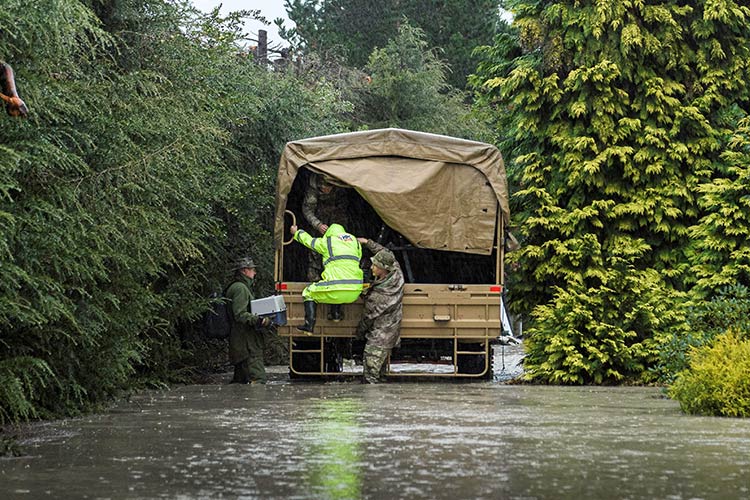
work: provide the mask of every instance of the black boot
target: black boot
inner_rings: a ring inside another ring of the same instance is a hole
[[[335,322],[338,322],[342,320],[342,311],[341,304],[329,304],[329,311],[330,319]]]
[[[313,301],[304,301],[305,318],[305,322],[303,325],[297,326],[298,330],[311,334],[313,332],[316,320],[316,303]]]

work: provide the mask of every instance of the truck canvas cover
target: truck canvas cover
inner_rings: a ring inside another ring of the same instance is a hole
[[[404,236],[414,247],[487,255],[492,252],[499,207],[505,226],[509,223],[508,189],[502,155],[493,145],[445,136],[390,128],[316,137],[287,143],[281,157],[278,173],[274,237],[277,248],[282,244],[284,233],[284,212],[289,194],[300,168],[305,167],[333,178],[338,183],[355,189],[372,207],[384,222]]]

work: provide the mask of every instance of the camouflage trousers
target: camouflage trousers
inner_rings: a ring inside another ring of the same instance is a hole
[[[387,362],[391,349],[374,346],[367,344],[364,349],[363,362],[363,374],[365,382],[373,384],[385,381]]]
[[[323,269],[322,259],[321,255],[315,252],[310,252],[308,258],[308,266],[307,277],[308,281],[312,282],[319,281],[321,277]]]

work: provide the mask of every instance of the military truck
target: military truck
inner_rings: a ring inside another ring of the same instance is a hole
[[[289,229],[293,222],[313,235],[319,235],[301,215],[305,189],[313,175],[323,175],[345,190],[344,209],[350,222],[344,228],[355,236],[370,238],[391,249],[399,261],[406,280],[400,345],[390,355],[388,373],[390,377],[434,376],[439,377],[492,378],[492,345],[503,333],[502,323],[505,239],[509,222],[508,187],[501,153],[492,145],[440,135],[391,128],[317,137],[287,143],[280,160],[276,196],[275,225],[275,277],[277,293],[283,295],[287,308],[287,324],[279,328],[279,334],[288,338],[290,377],[324,377],[345,375],[344,360],[357,357],[363,347],[352,340],[362,312],[362,299],[343,306],[343,319],[337,323],[326,318],[326,305],[319,304],[316,327],[311,337],[295,328],[304,322],[302,291],[308,284],[306,276],[309,249],[292,240]],[[368,281],[371,255],[363,248],[362,268]]]

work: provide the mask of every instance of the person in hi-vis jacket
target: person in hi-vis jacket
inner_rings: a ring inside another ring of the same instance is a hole
[[[310,284],[303,291],[305,318],[305,323],[296,328],[307,333],[313,333],[316,317],[316,303],[333,304],[332,319],[336,321],[341,319],[340,304],[352,303],[356,301],[363,289],[363,272],[359,265],[362,254],[361,246],[356,237],[346,232],[342,225],[334,223],[327,229],[322,237],[313,237],[304,230],[298,229],[296,225],[291,226],[290,231],[298,242],[322,256],[323,268],[321,280]]]

